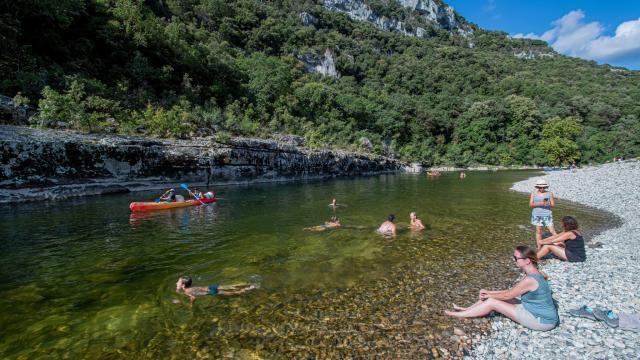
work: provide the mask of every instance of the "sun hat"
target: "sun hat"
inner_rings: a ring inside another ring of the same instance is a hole
[[[541,179],[537,181],[535,187],[549,187],[548,183],[543,179]]]

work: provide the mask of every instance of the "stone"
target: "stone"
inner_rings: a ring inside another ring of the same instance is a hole
[[[188,140],[153,139],[147,138],[99,134],[85,134],[46,129],[38,129],[9,126],[0,126],[0,146],[3,150],[0,165],[0,203],[31,200],[60,199],[72,196],[93,195],[165,188],[180,182],[201,186],[240,182],[325,178],[338,176],[401,172],[406,164],[396,160],[379,156],[327,150],[316,150],[299,147],[304,139],[294,135],[282,136],[283,141],[247,138],[231,138],[227,143],[220,143],[208,138],[196,138]]]

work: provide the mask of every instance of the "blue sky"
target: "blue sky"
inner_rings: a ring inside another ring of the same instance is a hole
[[[640,0],[554,0],[444,0],[460,14],[468,20],[486,29],[504,31],[515,37],[539,38],[546,41],[560,53],[633,69],[640,69]]]

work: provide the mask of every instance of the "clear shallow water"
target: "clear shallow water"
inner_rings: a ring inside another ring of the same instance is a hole
[[[166,358],[228,357],[244,358],[256,355],[267,357],[365,355],[372,352],[411,356],[442,342],[454,321],[443,317],[441,312],[452,300],[464,304],[474,300],[478,287],[505,286],[516,277],[509,257],[515,244],[534,244],[527,195],[508,191],[511,184],[534,174],[530,172],[472,172],[462,181],[454,173],[433,179],[416,175],[391,175],[321,182],[259,185],[217,188],[222,200],[211,206],[132,214],[128,210],[129,202],[155,198],[155,194],[142,193],[0,207],[0,340],[0,356],[8,358],[128,358],[133,357]],[[174,293],[176,279],[185,273],[193,276],[195,285],[240,282],[260,283],[260,289],[239,297],[202,297],[190,308],[185,298]],[[555,212],[556,224],[563,215],[574,214],[589,235],[612,220],[604,213],[558,200]],[[315,234],[302,228],[321,224],[334,214],[328,204],[333,196],[346,206],[337,209],[345,228]],[[399,233],[394,240],[373,233],[389,213],[396,213]],[[428,229],[416,234],[407,230],[409,211],[417,211]]]

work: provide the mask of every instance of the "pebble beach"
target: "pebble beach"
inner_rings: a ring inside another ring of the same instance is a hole
[[[557,260],[547,260],[542,263],[544,271],[548,273],[554,297],[558,302],[561,321],[559,326],[548,332],[532,331],[502,316],[491,318],[491,333],[474,346],[470,359],[640,359],[640,333],[611,328],[603,322],[569,316],[568,311],[583,305],[620,312],[640,314],[640,217],[640,162],[632,160],[591,167],[553,172],[513,184],[512,190],[530,193],[538,179],[543,178],[550,183],[550,190],[559,201],[567,200],[610,212],[621,219],[621,225],[604,231],[591,239],[585,238],[586,243],[603,242],[603,248],[587,248],[587,261],[583,263],[568,263]],[[555,216],[558,232],[560,217]]]

